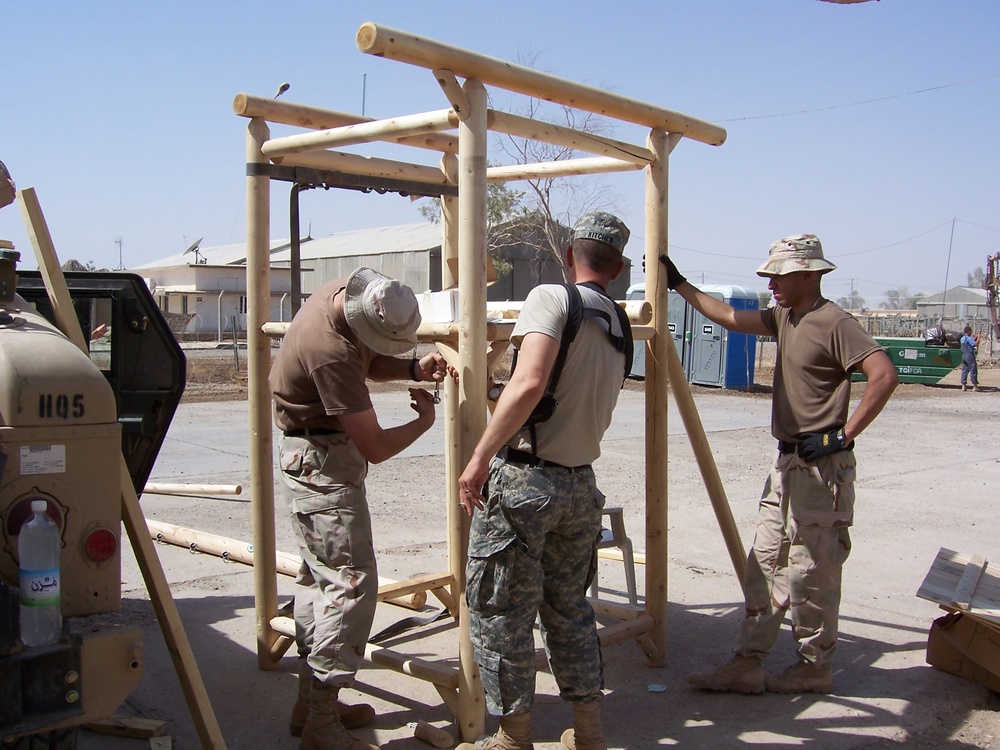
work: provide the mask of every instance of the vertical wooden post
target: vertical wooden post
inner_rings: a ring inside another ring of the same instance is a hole
[[[270,655],[279,635],[270,627],[270,620],[277,615],[276,538],[274,520],[273,460],[270,399],[267,384],[271,358],[270,338],[262,332],[262,326],[268,320],[270,295],[269,265],[270,211],[270,177],[247,174],[247,340],[251,505],[252,513],[252,536],[254,547],[254,564],[253,568],[258,667],[263,670],[275,669],[277,660]],[[269,163],[261,152],[261,146],[269,137],[269,129],[264,119],[252,118],[248,124],[246,158],[247,166]]]
[[[673,137],[662,129],[653,129],[647,142],[657,159],[646,167],[646,224],[645,229],[646,299],[653,307],[652,325],[656,334],[647,342],[645,387],[646,455],[646,613],[655,618],[645,647],[655,647],[655,652],[645,654],[649,666],[662,666],[666,660],[667,594],[667,530],[668,526],[667,467],[667,370],[663,365],[667,353],[665,339],[669,337],[666,274],[662,273],[657,258],[668,249],[668,187],[669,155],[680,136]]]
[[[486,427],[486,358],[487,344],[485,315],[486,301],[486,206],[487,188],[486,177],[488,142],[486,89],[479,80],[469,78],[463,87],[470,105],[468,117],[459,125],[459,215],[458,234],[460,309],[459,346],[459,440],[458,463],[464,468]],[[459,599],[460,644],[459,730],[463,739],[472,742],[482,735],[485,727],[485,699],[469,633],[469,614],[464,592]]]
[[[465,563],[469,524],[467,517],[458,505],[458,479],[462,470],[460,448],[458,387],[450,378],[444,382],[445,402],[445,434],[446,512],[448,536],[449,571],[455,579],[450,591],[456,602],[464,599],[465,583]],[[458,255],[459,211],[458,198],[453,196],[441,196],[442,243],[441,266],[442,290],[459,288],[458,265]],[[453,154],[445,154],[442,158],[442,170],[453,184],[458,182],[458,158]],[[448,351],[449,361],[458,362],[457,351]],[[445,348],[446,344],[438,343],[439,349]],[[453,346],[453,342],[449,342],[448,347]]]

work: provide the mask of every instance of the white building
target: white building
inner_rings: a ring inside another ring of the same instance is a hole
[[[220,340],[246,331],[247,291],[245,243],[201,248],[197,243],[188,251],[129,269],[145,278],[158,306],[177,334],[212,336]],[[289,320],[291,279],[289,268],[271,266],[271,305],[269,320]],[[272,242],[272,254],[288,247],[288,241]]]

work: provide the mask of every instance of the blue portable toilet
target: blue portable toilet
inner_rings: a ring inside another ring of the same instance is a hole
[[[675,292],[671,290],[668,294],[668,325],[688,381],[695,384],[736,389],[748,390],[753,383],[755,366],[756,336],[732,332],[725,329],[702,316]],[[729,285],[695,285],[698,289],[738,309],[759,310],[759,299],[756,293],[741,287]],[[636,346],[631,377],[645,378],[645,346]],[[643,299],[645,295],[645,284],[635,284],[627,290],[626,299]]]

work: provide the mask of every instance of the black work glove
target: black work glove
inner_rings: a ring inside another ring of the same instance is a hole
[[[681,284],[686,282],[687,280],[677,269],[672,260],[665,255],[660,255],[659,260],[667,268],[667,283],[668,289],[674,289]]]
[[[805,461],[810,462],[822,457],[853,447],[853,440],[850,445],[845,445],[845,436],[843,427],[826,432],[803,433],[800,437],[797,452],[799,457]]]

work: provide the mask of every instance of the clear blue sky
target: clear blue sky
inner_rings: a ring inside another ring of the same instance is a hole
[[[675,0],[639,3],[422,2],[144,2],[10,2],[0,5],[3,62],[0,66],[0,154],[19,187],[35,187],[61,260],[72,258],[106,267],[134,266],[178,252],[201,237],[205,246],[242,242],[245,236],[244,161],[245,120],[232,114],[232,99],[239,91],[269,97],[287,80],[286,100],[379,117],[435,110],[447,105],[429,71],[361,54],[354,39],[360,24],[369,20],[507,60],[533,59],[539,69],[722,124],[730,135],[721,148],[683,140],[671,157],[670,241],[672,258],[693,281],[765,288],[754,272],[774,240],[791,233],[815,232],[839,269],[823,281],[826,295],[835,299],[854,288],[875,308],[889,287],[934,293],[964,283],[966,274],[1000,249],[997,124],[1000,120],[1000,4],[993,0],[888,0],[846,6],[813,0]],[[397,196],[362,196],[343,191],[312,191],[302,200],[303,227],[317,237],[344,230],[422,221],[416,204]],[[618,212],[633,229],[632,258],[642,253],[644,182],[640,172],[610,178]],[[35,258],[16,205],[0,210],[0,238],[13,240],[31,269]],[[272,236],[287,238],[287,187],[276,182],[272,194]],[[620,125],[615,136],[642,144],[644,132]],[[387,155],[436,163],[432,152]]]

